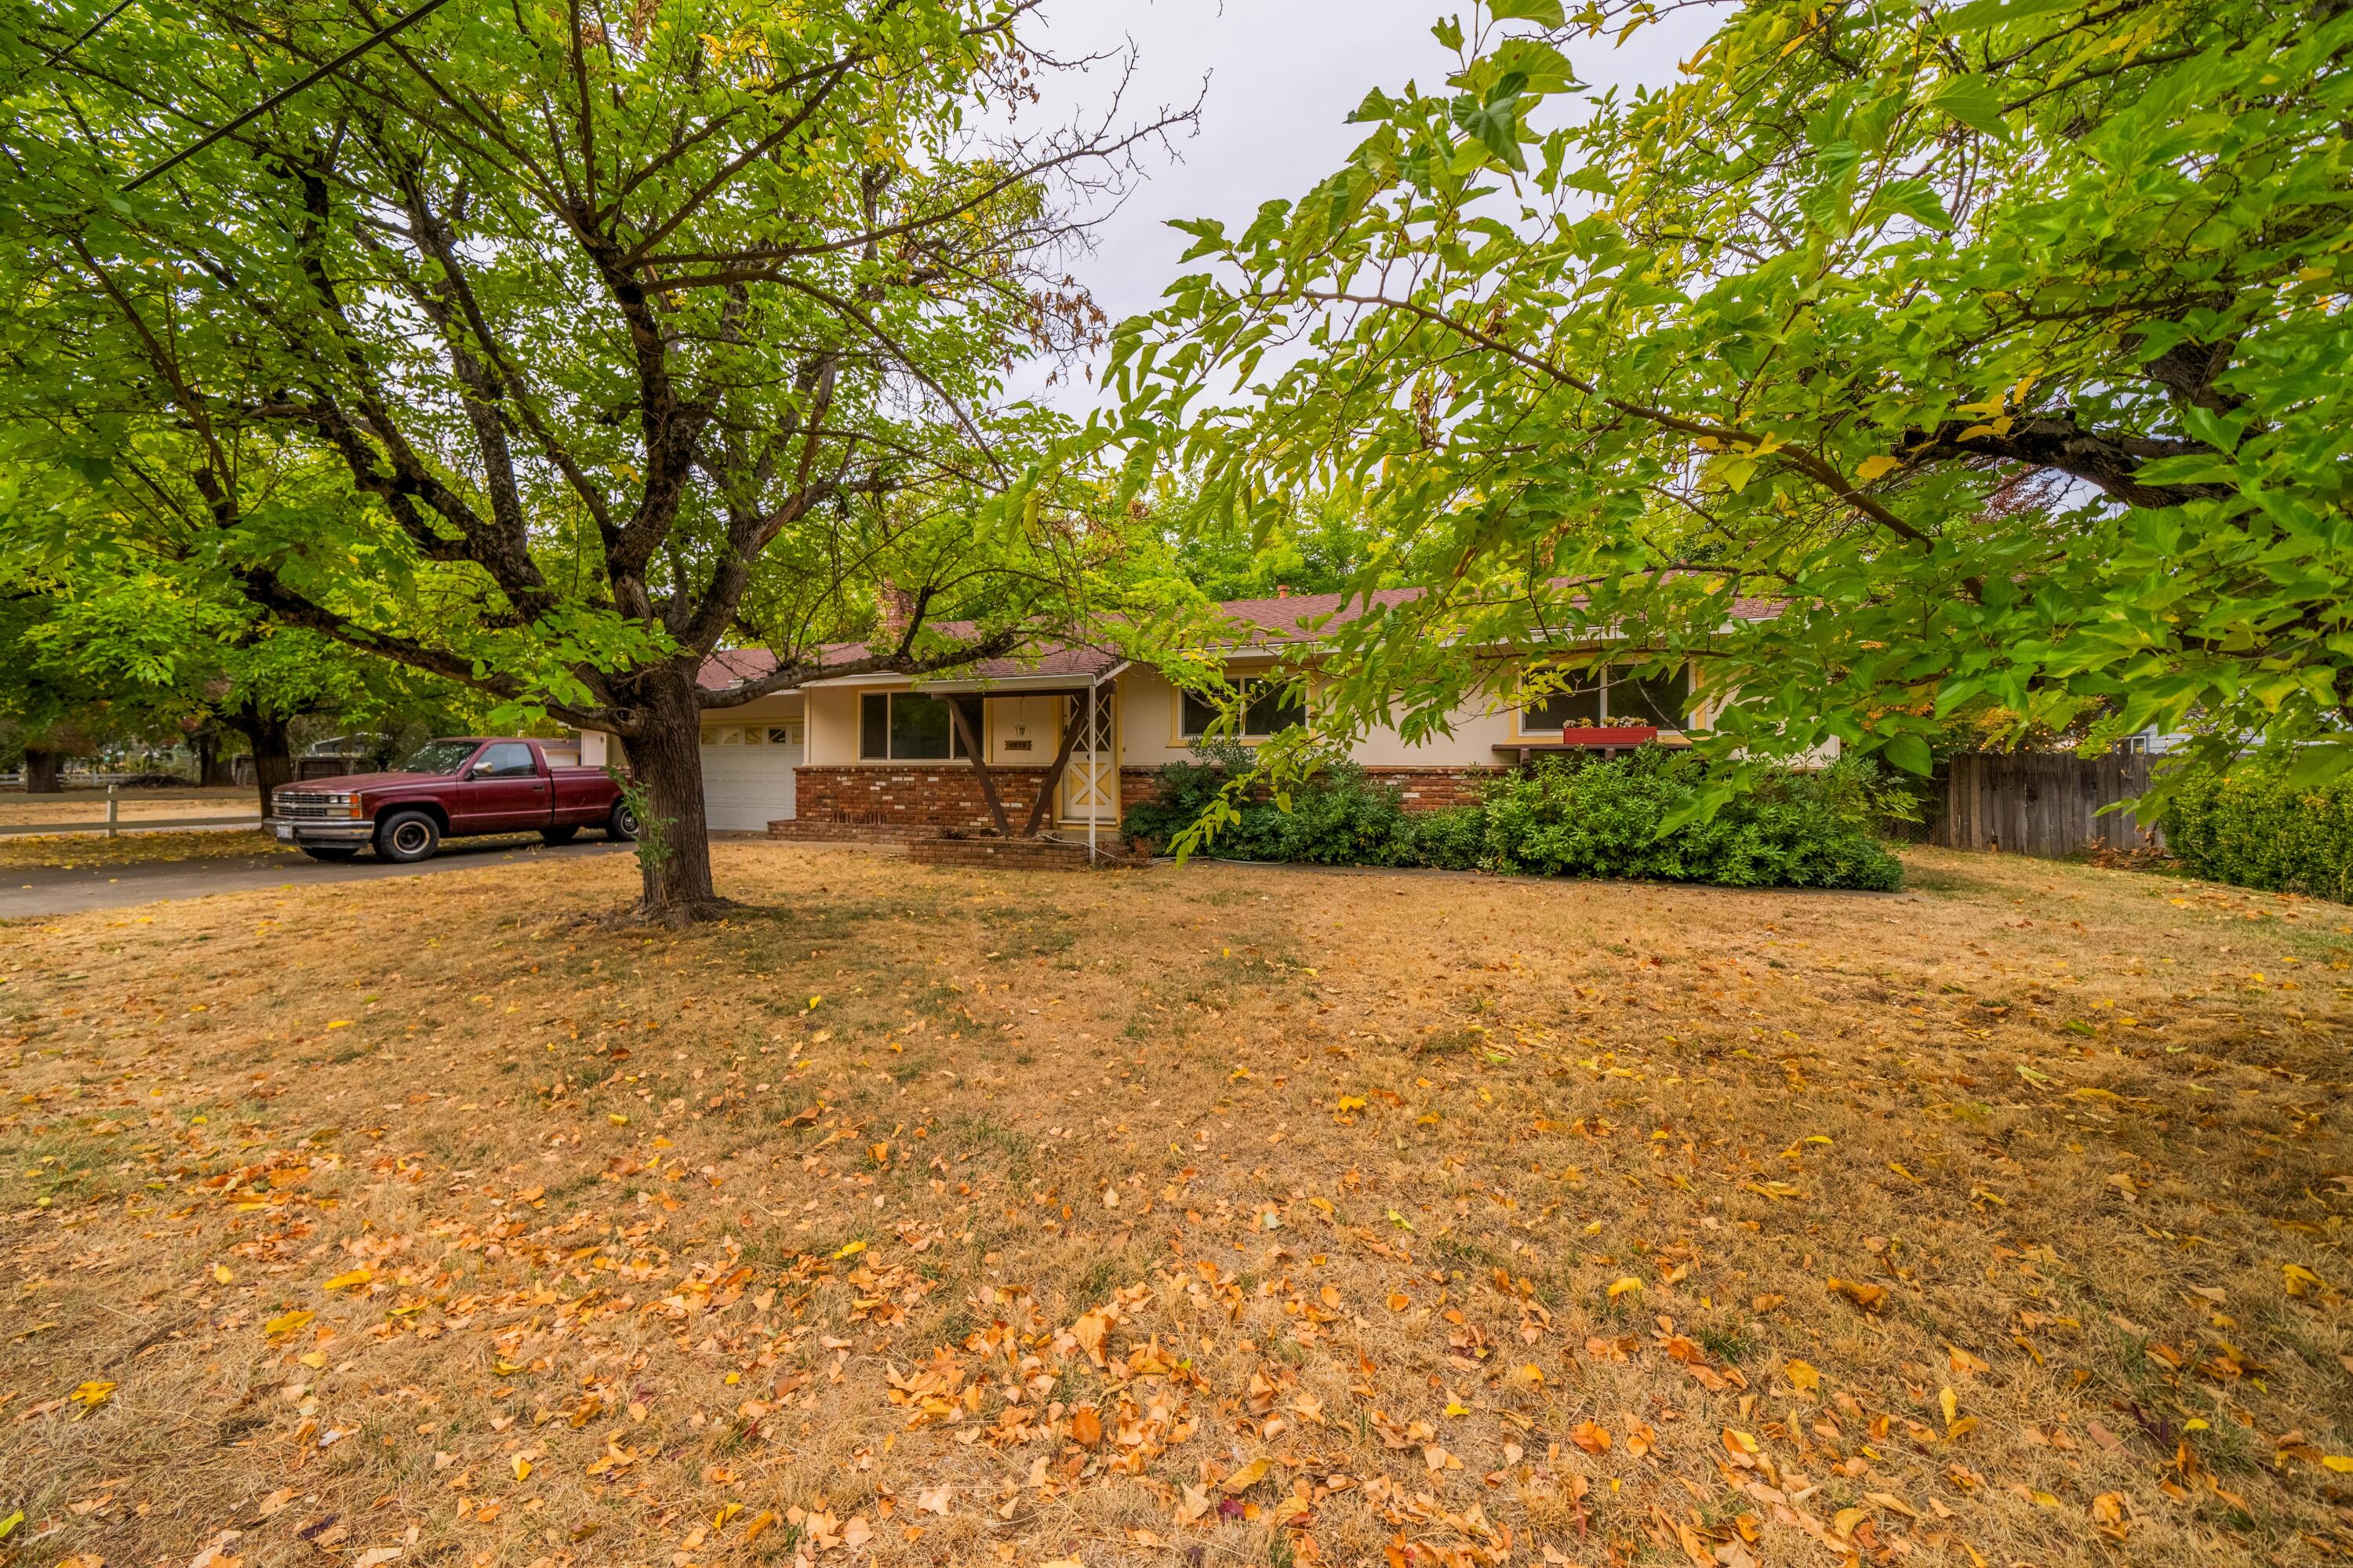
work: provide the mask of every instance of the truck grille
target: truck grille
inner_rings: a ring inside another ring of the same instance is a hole
[[[280,820],[298,821],[303,820],[348,819],[350,807],[341,804],[331,804],[328,796],[322,792],[281,790],[272,797],[276,814]]]

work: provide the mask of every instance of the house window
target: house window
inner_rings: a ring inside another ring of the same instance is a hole
[[[767,743],[773,745],[797,745],[802,742],[801,726],[797,722],[783,725],[766,726],[765,732]]]
[[[917,760],[961,758],[967,755],[955,728],[947,700],[916,693],[865,694],[861,698],[860,732],[860,758],[871,760]],[[979,720],[977,701],[965,700],[966,717],[977,731]]]
[[[1308,718],[1306,704],[1295,686],[1255,675],[1234,682],[1244,702],[1240,734],[1247,737],[1264,738],[1288,728],[1303,726]],[[1185,738],[1195,738],[1208,732],[1224,711],[1219,703],[1187,690],[1182,694],[1181,733]]]
[[[1563,687],[1524,702],[1519,712],[1520,733],[1530,734],[1569,726],[1647,726],[1677,732],[1684,727],[1692,701],[1687,672],[1680,669],[1663,673],[1637,673],[1630,668],[1610,667],[1575,673]]]

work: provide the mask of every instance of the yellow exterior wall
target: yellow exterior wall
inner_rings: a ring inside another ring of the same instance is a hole
[[[817,687],[806,691],[806,766],[836,766],[854,764],[859,760],[860,697],[864,687]]]
[[[1356,762],[1372,767],[1489,767],[1498,762],[1493,746],[1513,738],[1512,715],[1478,700],[1457,710],[1452,736],[1439,736],[1419,746],[1409,746],[1392,729],[1377,729],[1359,741],[1351,753]],[[1176,688],[1155,669],[1131,669],[1119,677],[1124,766],[1153,768],[1188,758],[1192,743],[1180,735],[1181,700]],[[1231,665],[1233,674],[1251,673],[1265,667],[1263,662]]]
[[[1355,745],[1353,758],[1365,766],[1419,768],[1490,767],[1510,760],[1494,750],[1523,737],[1517,713],[1500,697],[1480,697],[1457,709],[1451,732],[1410,747],[1392,729],[1377,729]],[[1155,669],[1134,665],[1116,677],[1118,741],[1123,767],[1151,768],[1188,758],[1191,744],[1179,734],[1180,702],[1177,689]],[[851,686],[810,688],[802,693],[762,700],[723,715],[749,720],[800,712],[805,719],[807,766],[840,766],[859,764],[860,697],[867,692],[913,689],[913,683],[892,682]],[[986,705],[986,743],[992,766],[1043,766],[1051,762],[1060,737],[1060,696],[1007,694],[990,695]],[[1269,662],[1262,658],[1233,662],[1229,673],[1238,676],[1265,670]],[[1837,757],[1835,743],[1807,761],[1819,765]],[[1033,741],[1026,751],[1008,748],[1007,742],[1019,737]],[[1530,739],[1557,738],[1555,731],[1525,735]],[[1027,736],[1017,736],[1017,726],[1027,726]]]
[[[1059,695],[1029,695],[1025,696],[992,696],[983,705],[988,760],[992,767],[1046,767],[1053,761],[1061,737],[1061,712],[1068,699]]]

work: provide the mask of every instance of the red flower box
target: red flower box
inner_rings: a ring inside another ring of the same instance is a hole
[[[1562,744],[1567,746],[1599,747],[1625,747],[1637,746],[1656,740],[1661,731],[1654,726],[1564,726],[1562,732]]]

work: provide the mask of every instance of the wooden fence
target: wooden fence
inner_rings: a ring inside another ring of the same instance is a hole
[[[215,815],[178,818],[122,818],[120,813],[121,800],[118,786],[109,784],[103,797],[105,814],[103,820],[78,821],[38,821],[27,823],[0,824],[0,836],[46,836],[101,832],[111,840],[124,831],[144,831],[259,827],[264,820],[259,815]],[[0,797],[0,807],[13,800],[87,802],[90,797],[80,793],[16,793]]]
[[[1935,842],[1948,847],[2055,857],[2078,853],[2096,845],[2121,851],[2163,846],[2163,833],[2153,824],[2144,829],[2129,810],[2103,810],[2147,791],[2152,760],[2147,755],[2117,753],[2090,758],[2063,754],[1968,754],[1950,758],[1945,811]]]

